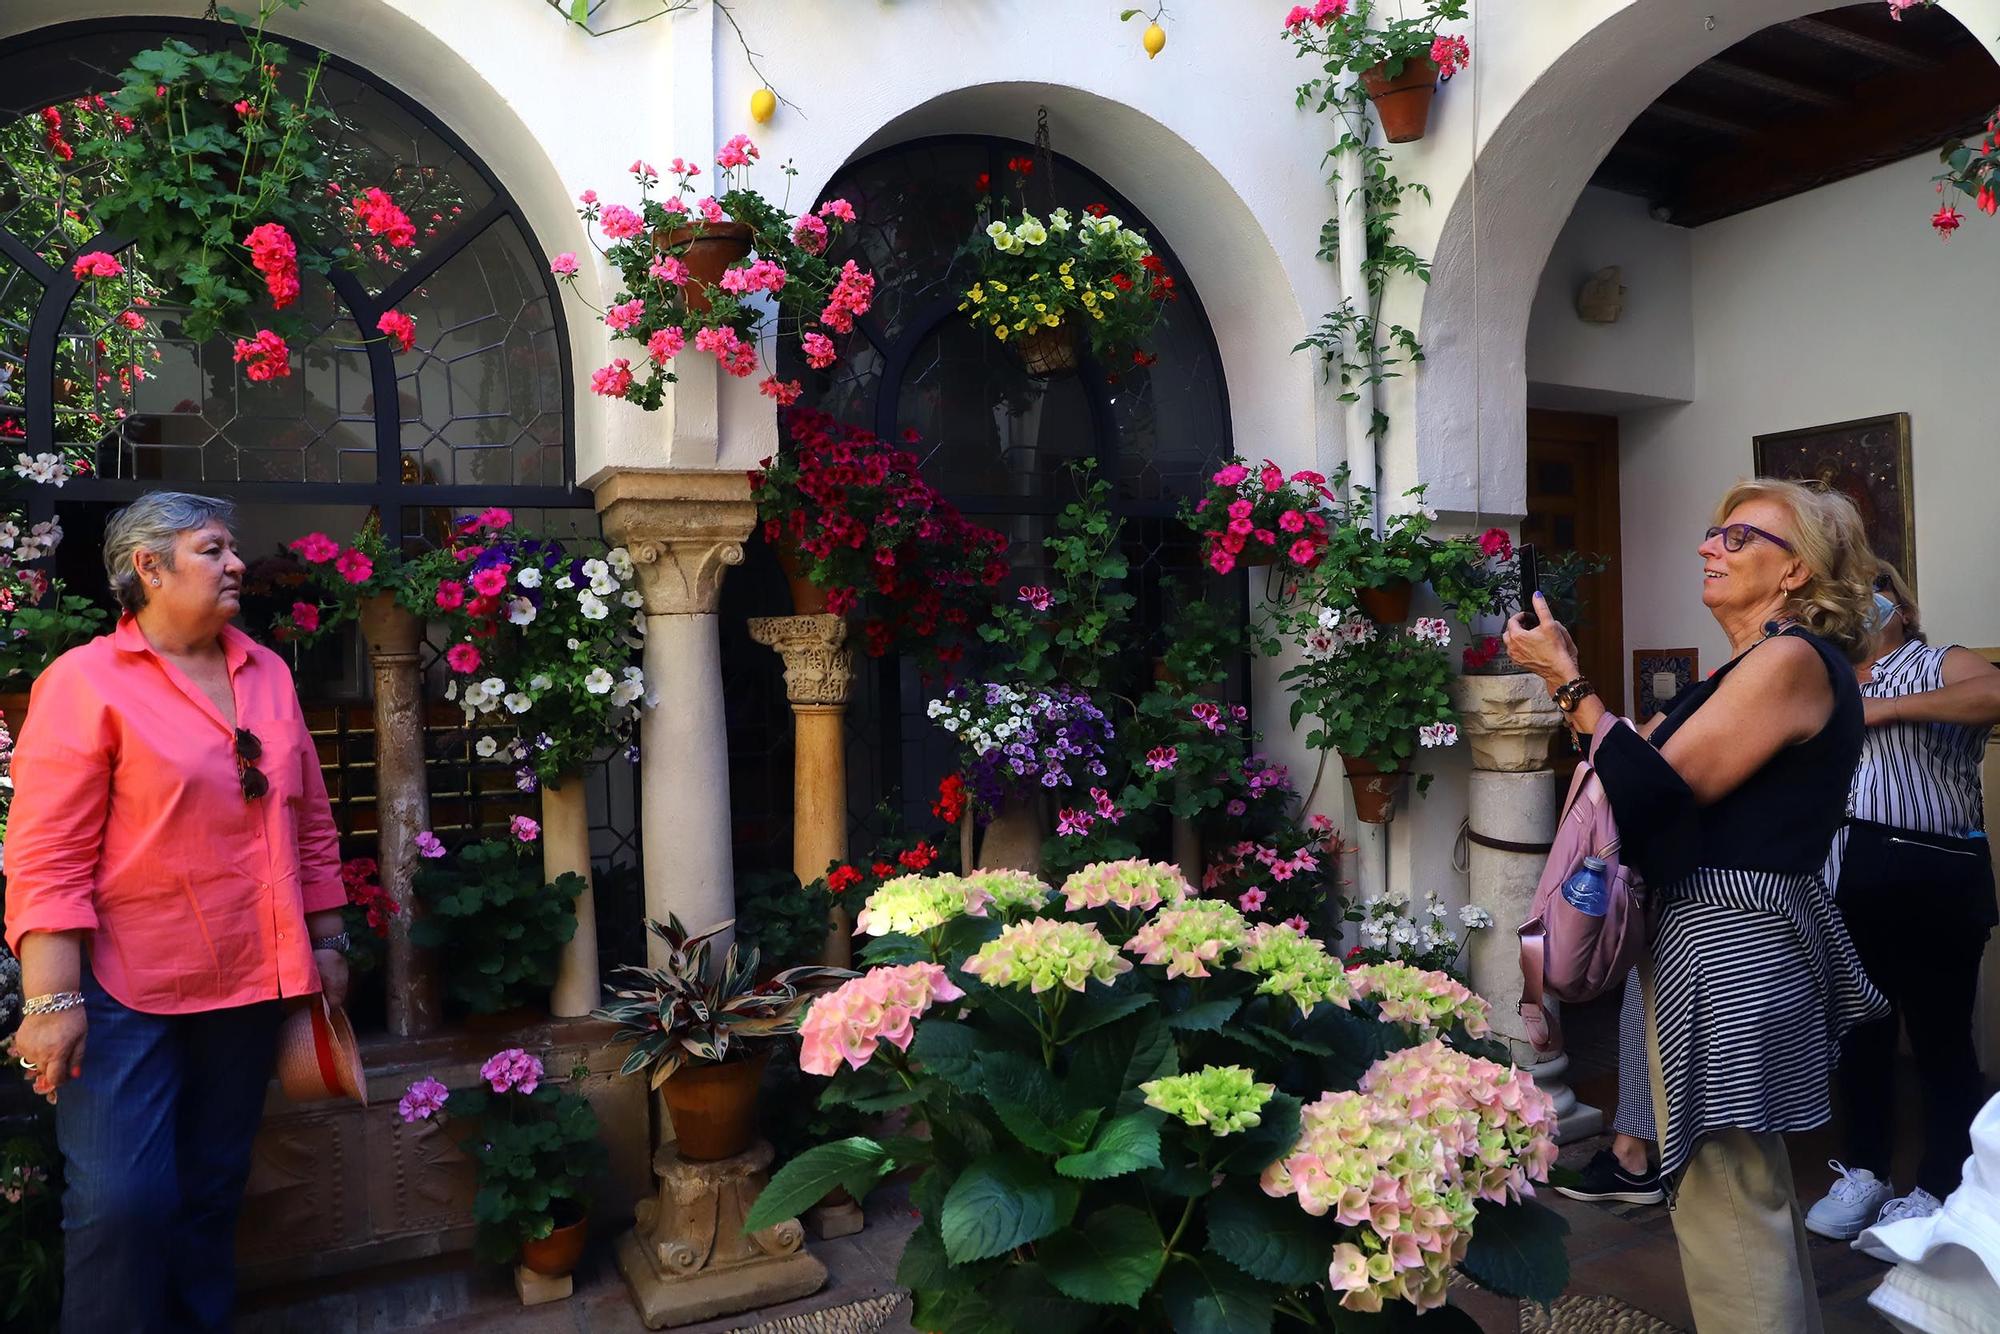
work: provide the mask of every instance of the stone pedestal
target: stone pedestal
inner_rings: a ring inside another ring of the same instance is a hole
[[[656,1197],[638,1203],[636,1225],[617,1244],[617,1261],[648,1329],[661,1329],[797,1299],[819,1290],[828,1275],[823,1264],[802,1250],[804,1232],[796,1218],[746,1236],[741,1222],[766,1184],[774,1151],[762,1141],[743,1154],[716,1162],[687,1162],[667,1146],[655,1153]]]
[[[823,1203],[808,1210],[806,1222],[813,1234],[822,1241],[860,1233],[865,1228],[865,1215],[860,1205],[849,1196],[836,1203]]]
[[[980,841],[977,865],[979,870],[1014,869],[1040,875],[1042,867],[1042,846],[1048,835],[1047,802],[1038,792],[1027,796],[1008,800],[1005,806],[990,820]]]
[[[375,767],[380,885],[403,910],[390,917],[386,967],[387,1025],[391,1034],[401,1037],[423,1036],[436,1030],[442,1017],[439,974],[430,958],[411,941],[411,927],[420,910],[412,892],[412,877],[417,866],[416,835],[430,827],[424,755],[422,684],[420,653],[424,629],[422,620],[396,604],[392,595],[380,594],[364,600],[359,618],[372,669],[375,715]]]
[[[550,1012],[557,1017],[586,1017],[601,1003],[597,933],[593,892],[586,793],[582,774],[568,774],[557,784],[545,784],[541,790],[543,873],[550,884],[563,874],[579,874],[585,885],[574,903],[576,932],[563,948],[550,1000]]]
[[[1559,1142],[1596,1133],[1604,1123],[1601,1110],[1581,1105],[1561,1078],[1569,1063],[1559,1048],[1547,1054],[1534,1049],[1519,1010],[1522,987],[1517,928],[1529,915],[1562,799],[1554,772],[1544,769],[1532,772],[1474,772],[1469,779],[1470,902],[1491,914],[1494,925],[1472,935],[1468,965],[1473,987],[1491,1004],[1494,1035],[1505,1040],[1515,1061],[1532,1072],[1540,1086],[1558,1102]],[[1493,847],[1490,843],[1508,843],[1541,851],[1525,851]]]
[[[556,1277],[542,1275],[521,1265],[514,1265],[512,1272],[517,1295],[523,1306],[534,1306],[567,1299],[574,1294],[573,1276],[568,1274]]]
[[[696,931],[734,917],[734,883],[728,770],[717,610],[723,575],[744,559],[742,545],[755,525],[755,507],[743,472],[616,473],[596,488],[595,497],[608,538],[626,548],[634,561],[648,625],[642,668],[658,702],[642,714],[640,737],[643,780],[640,789],[646,912],[661,921],[671,912]],[[715,948],[726,952],[734,933],[725,931]],[[658,965],[660,945],[649,939],[649,952]]]
[[[1459,728],[1471,747],[1475,768],[1482,771],[1518,773],[1547,769],[1549,744],[1562,725],[1562,716],[1539,678],[1526,672],[1491,675],[1466,675],[1451,680],[1448,693],[1459,716]]]
[[[793,868],[801,884],[809,884],[825,874],[830,863],[846,860],[848,822],[843,718],[853,685],[853,650],[846,645],[847,625],[840,616],[822,614],[751,618],[748,627],[752,639],[779,652],[784,663],[784,675],[795,722]],[[836,967],[850,967],[852,956],[852,924],[845,910],[835,907],[822,961]]]

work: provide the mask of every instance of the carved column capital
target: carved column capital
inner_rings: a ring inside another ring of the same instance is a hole
[[[747,624],[752,639],[778,652],[783,660],[788,699],[795,706],[844,706],[849,702],[853,683],[853,650],[846,646],[847,624],[843,617],[826,614],[751,618]]]
[[[702,472],[615,473],[595,489],[596,500],[608,539],[626,548],[634,562],[647,615],[713,614],[718,610],[721,582],[729,567],[743,563],[743,544],[755,528],[756,514],[746,474]]]

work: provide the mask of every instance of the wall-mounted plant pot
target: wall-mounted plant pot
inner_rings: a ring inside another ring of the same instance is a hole
[[[806,576],[805,565],[795,537],[787,531],[780,536],[775,548],[778,560],[788,584],[795,615],[813,615],[826,613],[829,591],[814,585]]]
[[[1401,75],[1391,78],[1386,73],[1387,61],[1380,63],[1363,72],[1361,77],[1368,96],[1375,104],[1385,139],[1392,144],[1418,141],[1426,134],[1429,111],[1436,89],[1440,67],[1426,55],[1418,54],[1406,59]]]
[[[704,224],[699,230],[688,226],[655,236],[655,243],[663,249],[676,252],[689,271],[689,277],[681,285],[689,310],[704,314],[711,308],[706,289],[718,283],[729,266],[746,257],[752,249],[755,233],[746,223],[730,222]]]
[[[1358,590],[1357,598],[1364,613],[1377,623],[1385,625],[1398,625],[1409,617],[1414,587],[1408,579],[1397,579],[1383,586]]]
[[[750,1057],[701,1066],[683,1066],[659,1088],[674,1128],[677,1152],[687,1160],[711,1161],[729,1158],[747,1150],[755,1137],[755,1108],[768,1051]]]
[[[1342,761],[1351,787],[1357,818],[1364,823],[1385,824],[1393,819],[1396,801],[1407,775],[1405,771],[1384,769],[1371,761],[1343,756]]]
[[[551,1202],[550,1208],[557,1225],[548,1237],[523,1242],[519,1261],[524,1267],[546,1277],[558,1278],[572,1273],[580,1260],[588,1240],[589,1218],[574,1201],[559,1199]]]
[[[1047,378],[1073,373],[1078,368],[1078,351],[1073,327],[1066,322],[1055,326],[1038,328],[1016,340],[1012,344],[1023,367],[1030,375]]]

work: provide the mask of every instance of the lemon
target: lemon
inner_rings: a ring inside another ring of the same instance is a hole
[[[759,124],[768,123],[774,114],[777,106],[776,94],[770,88],[760,88],[752,94],[750,101],[750,112],[754,121]],[[1148,41],[1152,40],[1149,33]]]
[[[1167,40],[1166,31],[1155,21],[1145,31],[1142,38],[1142,44],[1150,59],[1156,58],[1164,48]]]

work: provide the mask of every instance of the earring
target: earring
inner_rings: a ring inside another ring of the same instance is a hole
[[[160,586],[161,580],[156,576],[151,579],[152,586],[156,587]]]

